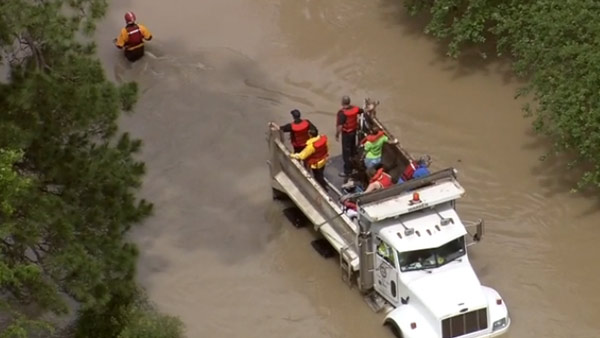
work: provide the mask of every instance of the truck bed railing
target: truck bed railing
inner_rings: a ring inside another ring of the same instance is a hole
[[[386,189],[378,190],[365,194],[358,194],[350,199],[361,205],[369,204],[375,202],[379,202],[392,197],[395,197],[405,192],[415,190],[446,179],[456,179],[456,170],[453,168],[447,168],[424,177],[407,181],[401,184],[397,184]]]

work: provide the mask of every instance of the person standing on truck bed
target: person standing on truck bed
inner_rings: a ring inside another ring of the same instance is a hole
[[[309,139],[309,128],[317,128],[307,119],[301,119],[301,113],[298,109],[294,109],[289,113],[292,115],[293,121],[282,126],[281,127],[274,123],[270,121],[269,125],[276,129],[280,129],[282,131],[290,134],[290,139],[295,153],[299,153],[305,148],[307,140]]]
[[[307,166],[311,168],[315,180],[327,191],[328,189],[324,176],[325,166],[329,155],[328,152],[328,141],[326,135],[319,135],[317,128],[309,128],[309,134],[310,138],[306,141],[306,146],[300,153],[291,153],[289,157],[300,160],[304,160]]]
[[[368,193],[374,191],[387,188],[393,185],[392,177],[388,173],[384,172],[383,168],[376,169],[374,168],[370,168],[366,171],[371,178],[368,186],[364,193]]]
[[[357,153],[357,130],[359,126],[358,120],[358,116],[364,112],[361,108],[351,105],[351,101],[350,96],[343,96],[341,101],[342,107],[337,114],[336,132],[335,136],[337,142],[342,134],[342,154],[344,165],[343,172],[339,173],[341,177],[349,177],[353,170],[352,159]]]
[[[127,12],[124,16],[126,26],[122,28],[119,36],[115,41],[117,48],[122,49],[124,48],[124,52],[125,56],[130,62],[134,62],[139,59],[144,55],[144,40],[149,41],[152,39],[152,35],[148,29],[144,25],[136,23],[136,15],[132,12]]]
[[[383,147],[385,143],[393,144],[397,144],[399,140],[395,139],[390,141],[385,133],[375,126],[370,129],[370,134],[365,137],[362,141],[364,148],[364,162],[366,169],[368,169],[376,166],[382,162]]]

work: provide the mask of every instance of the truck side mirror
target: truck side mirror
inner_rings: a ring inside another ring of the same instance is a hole
[[[471,242],[466,245],[470,246],[477,243],[482,239],[484,232],[484,222],[481,218],[479,220],[470,224],[465,224],[466,227],[469,228],[475,227],[475,232],[473,233],[467,231],[472,240]]]

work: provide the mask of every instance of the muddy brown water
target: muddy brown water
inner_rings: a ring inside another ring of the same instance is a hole
[[[383,316],[372,313],[355,289],[348,289],[342,282],[336,260],[323,260],[309,245],[313,237],[307,230],[295,230],[282,215],[282,206],[271,201],[266,162],[265,126],[268,121],[287,122],[290,109],[298,108],[331,136],[340,95],[349,94],[357,101],[368,95],[383,101],[378,113],[412,154],[430,153],[436,169],[455,165],[468,194],[458,205],[463,219],[485,218],[488,231],[483,242],[471,250],[472,263],[483,283],[497,289],[507,302],[514,323],[507,337],[600,337],[600,274],[597,269],[600,234],[600,210],[597,197],[568,193],[575,175],[562,169],[560,161],[539,162],[537,158],[547,150],[547,142],[533,135],[513,96],[519,84],[507,72],[507,64],[497,61],[483,62],[470,55],[458,62],[446,59],[441,45],[424,35],[422,22],[406,17],[400,1],[318,0],[175,0],[113,1],[107,18],[98,28],[99,52],[110,77],[118,81],[138,80],[142,94],[134,115],[124,117],[122,126],[144,140],[143,158],[149,167],[142,194],[156,203],[155,215],[131,234],[140,247],[139,279],[160,309],[183,319],[190,337],[392,337],[380,324]],[[110,44],[122,23],[122,14],[131,8],[156,37],[147,47],[148,55],[131,67]]]

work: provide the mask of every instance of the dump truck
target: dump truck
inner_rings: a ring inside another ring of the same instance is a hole
[[[351,287],[355,285],[373,311],[386,313],[383,322],[397,337],[414,338],[496,337],[506,332],[511,322],[505,302],[497,291],[481,284],[469,260],[468,248],[481,240],[484,229],[483,221],[470,222],[461,220],[456,209],[456,201],[466,193],[457,178],[457,169],[448,168],[434,172],[424,177],[400,183],[388,188],[367,193],[345,194],[343,188],[344,180],[339,174],[342,169],[342,156],[330,156],[324,172],[328,190],[320,186],[302,162],[291,158],[289,148],[282,132],[271,126],[267,133],[269,153],[268,165],[270,172],[273,199],[289,199],[304,214],[320,237],[317,241],[326,242],[338,257],[343,281]],[[396,182],[407,166],[415,159],[398,143],[384,145],[382,161],[384,169]],[[392,140],[396,139],[372,111],[361,116],[361,132],[376,125]],[[357,217],[351,217],[342,201],[351,199],[355,204]]]

